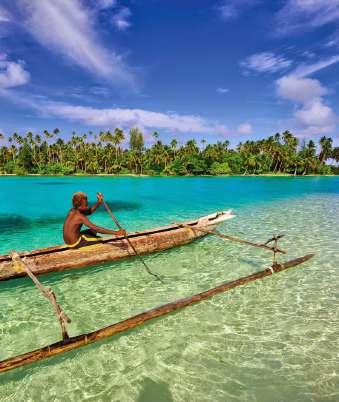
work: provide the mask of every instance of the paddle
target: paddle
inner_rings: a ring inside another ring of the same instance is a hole
[[[137,251],[128,237],[125,233],[125,238],[129,245],[132,249],[135,254],[140,260],[146,269],[147,272],[152,275],[158,280],[162,283],[164,283],[158,275],[152,272],[144,260],[141,256]],[[122,230],[123,229],[107,204],[103,199],[102,202],[104,206],[108,213],[115,223],[117,225],[118,229]]]

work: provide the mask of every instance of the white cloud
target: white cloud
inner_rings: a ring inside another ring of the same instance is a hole
[[[253,131],[252,125],[249,123],[243,123],[238,126],[237,131],[240,134],[247,135],[252,133]]]
[[[225,94],[225,93],[229,92],[229,89],[221,87],[218,87],[216,90],[217,92],[221,94]]]
[[[328,89],[321,84],[319,80],[315,79],[307,78],[307,76],[315,73],[338,62],[339,56],[334,56],[325,60],[321,60],[311,65],[301,65],[288,75],[283,77],[276,81],[277,90],[277,94],[282,98],[292,101],[295,105],[294,119],[301,135],[319,135],[332,133],[335,129],[337,117],[332,109],[324,103],[324,96],[328,94]]]
[[[277,87],[277,92],[280,97],[293,101],[302,103],[306,103],[310,100],[315,98],[319,98],[328,93],[327,89],[321,85],[319,81],[315,79],[306,78],[302,78],[291,75],[286,75],[276,81]]]
[[[339,29],[337,29],[328,39],[328,40],[325,46],[328,47],[339,47]]]
[[[335,116],[331,108],[323,104],[323,102],[319,99],[315,99],[311,102],[306,104],[300,109],[295,112],[295,116],[300,123],[304,126],[319,127],[324,127],[333,126],[335,122]]]
[[[111,8],[116,6],[117,4],[117,0],[94,0],[93,2],[95,7],[96,7],[103,10]]]
[[[317,135],[329,133],[334,131],[337,119],[332,109],[326,105],[323,98],[328,92],[328,91],[318,80],[290,75],[289,76],[285,76],[276,81],[277,89],[277,94],[282,98],[292,101],[295,105],[294,120],[298,128],[303,135]]]
[[[281,34],[290,34],[297,30],[302,30],[316,28],[329,23],[336,23],[339,19],[339,0],[288,0],[282,8],[277,14],[277,31]]]
[[[222,18],[228,20],[237,18],[241,13],[259,3],[259,1],[257,0],[224,0],[223,2],[218,8],[219,13]]]
[[[117,30],[122,31],[126,30],[126,29],[130,28],[131,24],[129,20],[132,14],[129,8],[120,5],[117,0],[92,0],[93,6],[96,11],[100,12],[104,12],[106,16],[109,16],[113,25],[114,25]]]
[[[302,139],[305,139],[305,137],[312,137],[324,135],[328,135],[332,136],[335,141],[336,139],[336,127],[335,125],[331,125],[329,126],[320,126],[322,127],[316,126],[308,126],[304,128],[299,128],[298,127],[296,136]]]
[[[98,86],[94,86],[89,88],[89,92],[94,95],[106,98],[107,97],[111,94],[111,92],[109,88],[105,87]]]
[[[11,20],[11,18],[9,12],[7,10],[0,6],[0,23],[3,22],[10,22]]]
[[[316,57],[316,54],[313,52],[309,50],[306,50],[301,54],[305,57],[309,59],[312,59]]]
[[[131,23],[127,19],[131,16],[131,12],[129,8],[125,7],[123,7],[118,10],[118,11],[112,18],[113,23],[118,30],[123,31],[127,29],[131,26]]]
[[[17,0],[18,4],[24,15],[24,24],[26,28],[39,43],[47,48],[52,50],[61,55],[69,61],[97,75],[117,84],[132,84],[133,78],[131,74],[119,56],[106,48],[97,35],[94,23],[95,19],[91,11],[82,4],[80,0],[55,0],[51,1],[29,0]]]
[[[130,128],[136,126],[147,129],[160,129],[184,133],[198,133],[225,134],[229,133],[228,129],[224,126],[195,115],[182,115],[175,113],[164,113],[156,112],[140,109],[133,109],[111,108],[101,109],[90,107],[73,105],[54,102],[49,102],[40,104],[40,108],[43,113],[56,117],[79,122],[93,126],[102,127],[113,127],[117,126],[125,128]]]
[[[240,62],[241,67],[247,70],[251,70],[257,72],[261,72],[266,73],[264,72],[272,73],[276,72],[280,70],[288,68],[292,63],[292,61],[287,59],[282,56],[276,55],[271,52],[263,52],[261,53],[253,54],[244,60]]]
[[[308,65],[304,65],[304,64],[295,69],[292,74],[298,77],[305,77],[310,75],[321,70],[339,62],[339,55],[335,55],[327,59],[318,61],[318,62]]]
[[[295,105],[295,109],[294,116],[295,122],[303,135],[327,134],[333,132],[336,126],[337,117],[331,107],[325,104],[324,96],[328,94],[328,89],[321,84],[319,80],[311,78],[307,78],[307,76],[313,74],[338,62],[339,62],[339,56],[337,55],[327,59],[322,60],[310,65],[301,65],[288,75],[282,77],[276,81],[277,93],[279,97],[292,101]]]
[[[0,89],[6,89],[24,85],[28,83],[30,79],[30,74],[24,68],[22,62],[18,62],[10,61],[6,59],[4,54],[0,54]]]

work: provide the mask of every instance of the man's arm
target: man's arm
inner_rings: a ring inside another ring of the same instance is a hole
[[[110,234],[118,236],[124,236],[126,235],[126,231],[122,229],[117,231],[112,230],[101,227],[96,225],[89,221],[89,220],[86,216],[82,215],[80,218],[82,224],[86,225],[88,227],[94,231],[103,234]]]
[[[84,215],[90,215],[95,212],[98,207],[102,204],[103,200],[103,195],[101,193],[97,193],[97,197],[98,201],[91,207],[87,208],[86,210],[82,210],[81,213]]]
[[[97,200],[98,200],[90,209],[90,214],[91,214],[101,205],[103,201],[103,197],[102,193],[97,193]]]

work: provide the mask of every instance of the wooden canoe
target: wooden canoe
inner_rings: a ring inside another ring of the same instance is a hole
[[[35,275],[85,267],[135,256],[135,254],[125,238],[121,237],[107,237],[99,244],[89,246],[74,250],[65,245],[57,246],[20,253],[20,257],[25,258],[30,264]],[[179,246],[189,243],[198,238],[205,236],[206,232],[201,232],[193,229],[201,228],[212,230],[219,224],[226,220],[234,217],[231,210],[206,215],[194,221],[186,222],[182,224],[174,224],[140,232],[129,233],[128,237],[139,254],[147,254],[157,252]],[[0,258],[0,281],[26,276],[26,272],[12,261],[11,255],[2,255]]]

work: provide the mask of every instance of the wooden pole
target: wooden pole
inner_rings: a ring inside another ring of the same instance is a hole
[[[218,294],[259,279],[298,265],[310,260],[315,254],[309,254],[280,264],[276,264],[264,270],[233,281],[224,283],[216,287],[198,294],[163,305],[144,312],[122,321],[104,328],[85,334],[80,335],[47,346],[15,357],[0,361],[0,373],[54,356],[83,346],[131,329],[141,325],[145,322],[160,317],[188,306],[205,300]]]
[[[62,339],[64,340],[69,339],[69,335],[68,335],[66,327],[66,323],[70,323],[71,320],[66,314],[58,303],[55,295],[52,289],[48,289],[42,285],[42,284],[33,273],[28,264],[29,264],[26,259],[22,260],[17,252],[14,251],[10,254],[14,264],[16,264],[23,270],[25,270],[27,274],[32,280],[36,286],[41,292],[51,303],[54,309],[60,324],[61,328]]]
[[[214,235],[223,239],[237,242],[260,248],[274,252],[278,252],[284,254],[286,254],[286,252],[278,248],[267,246],[267,244],[264,244],[256,243],[243,239],[223,234],[216,230],[210,230],[198,227],[193,227],[189,225],[185,224],[181,224],[179,223],[177,224],[183,227],[189,228],[195,231],[199,231],[203,233],[210,234]]]
[[[152,275],[158,280],[163,283],[163,282],[159,275],[156,274],[152,272],[140,254],[139,254],[134,246],[128,237],[125,233],[125,238],[129,245],[132,249],[135,255],[139,258],[146,270],[150,275]],[[123,229],[122,227],[105,201],[103,199],[103,204],[109,214],[119,229],[121,230]]]

